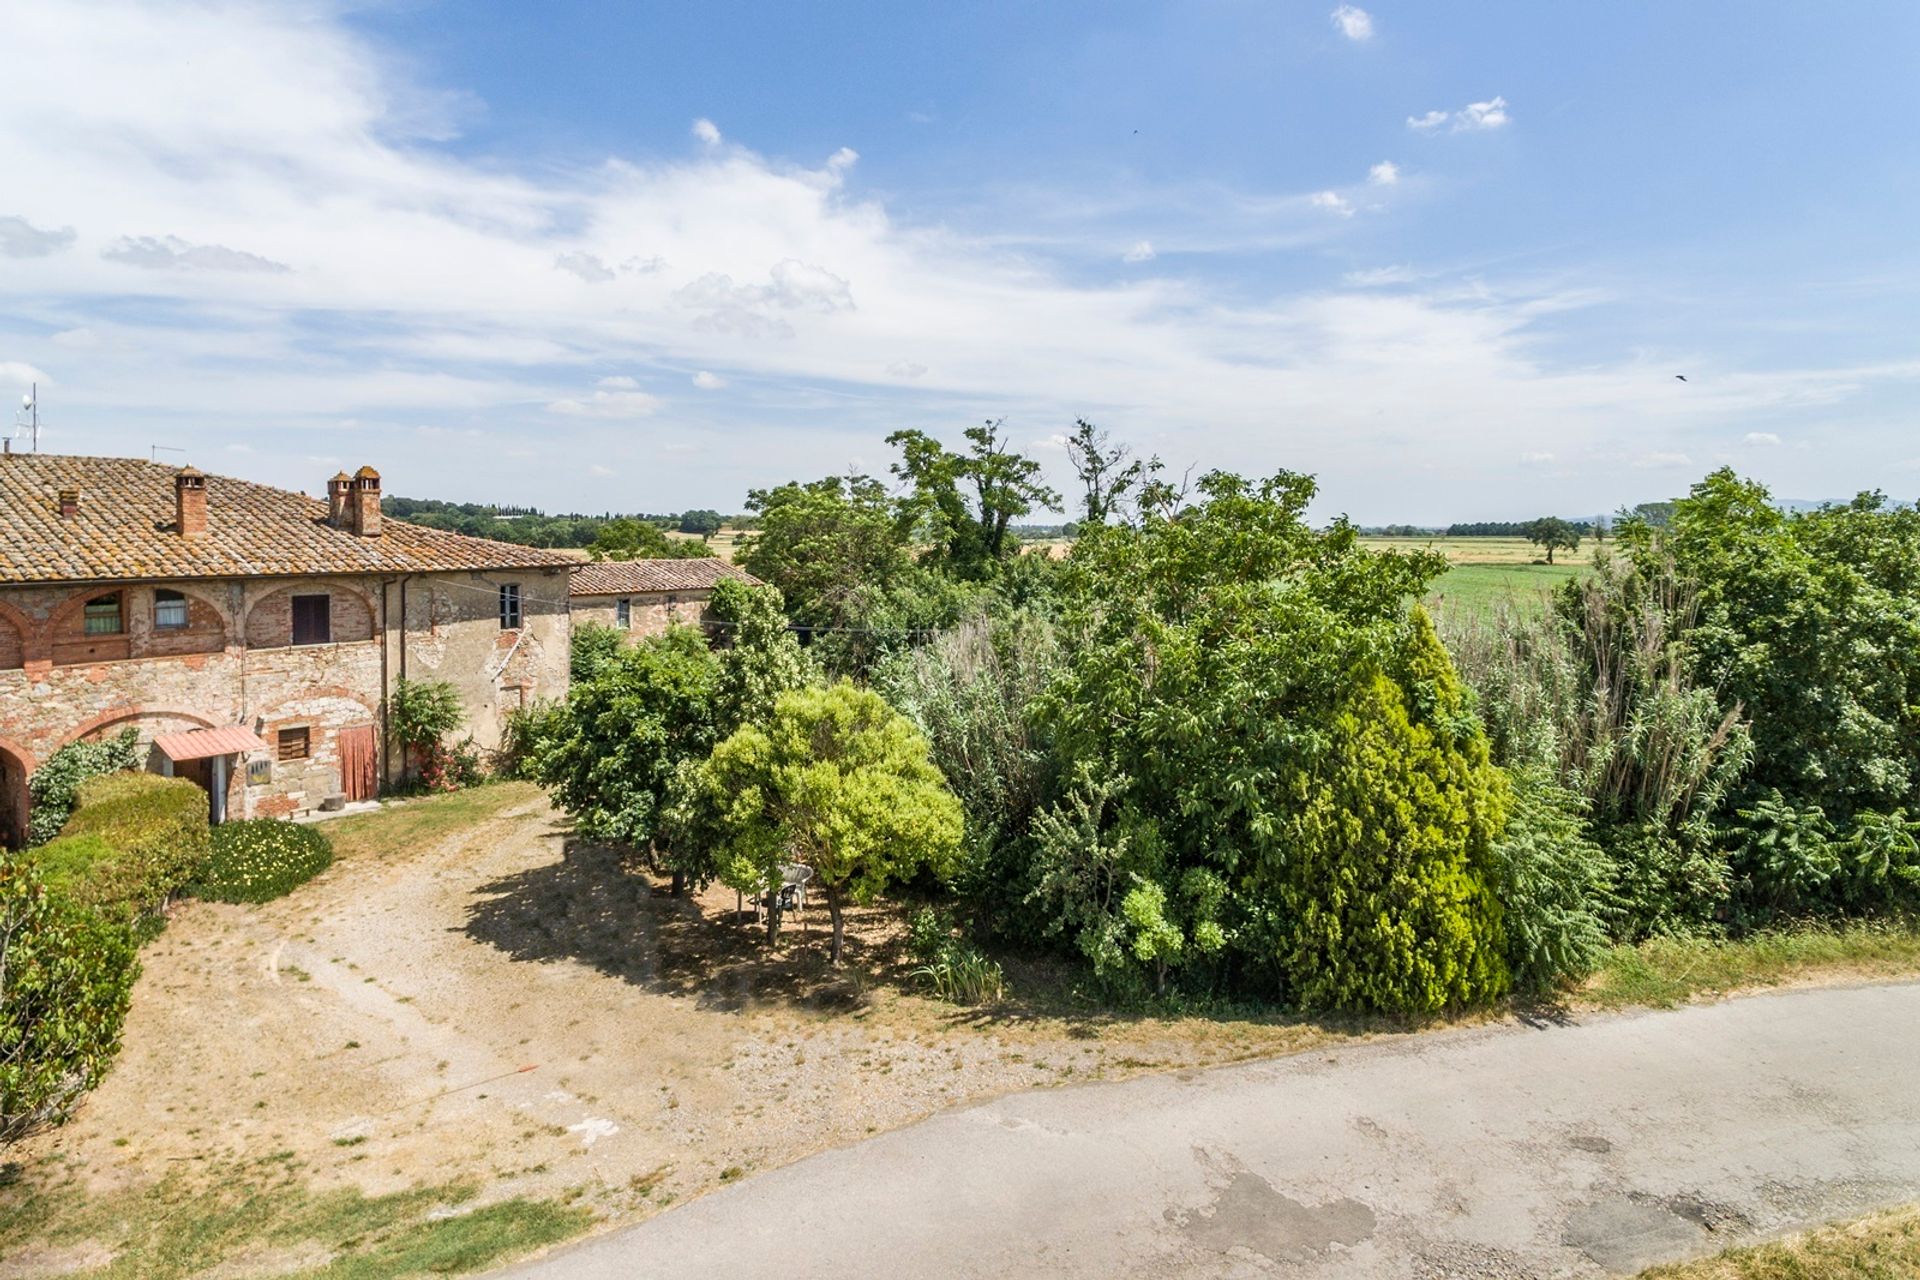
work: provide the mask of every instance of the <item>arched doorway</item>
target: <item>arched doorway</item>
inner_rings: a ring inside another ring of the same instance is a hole
[[[23,847],[26,841],[29,811],[27,783],[32,771],[31,759],[20,750],[0,741],[0,848],[15,849]]]

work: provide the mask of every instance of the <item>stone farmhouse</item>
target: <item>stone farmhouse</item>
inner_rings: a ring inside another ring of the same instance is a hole
[[[208,787],[216,816],[283,816],[317,808],[332,800],[369,798],[402,770],[384,721],[388,695],[401,678],[450,681],[461,697],[470,733],[482,747],[496,746],[506,713],[537,698],[564,695],[569,667],[569,558],[559,553],[469,537],[382,518],[379,475],[371,467],[326,481],[326,499],[127,458],[0,454],[0,840],[17,845],[28,820],[26,780],[41,761],[67,742],[137,728],[155,771],[191,777]]]
[[[570,586],[574,623],[593,622],[630,632],[634,640],[661,634],[674,624],[701,625],[706,621],[704,603],[710,599],[715,583],[726,577],[756,585],[759,580],[731,563],[717,558],[693,558],[597,562],[578,565]]]

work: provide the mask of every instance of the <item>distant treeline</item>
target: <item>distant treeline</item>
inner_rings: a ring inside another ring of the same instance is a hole
[[[1444,532],[1447,537],[1484,537],[1529,538],[1533,521],[1481,521],[1456,523],[1447,526]],[[1573,529],[1582,537],[1592,536],[1594,526],[1593,521],[1569,521]]]
[[[711,509],[666,514],[576,513],[549,515],[534,508],[495,504],[458,503],[401,497],[384,497],[382,507],[384,514],[428,527],[489,539],[543,548],[584,548],[592,545],[604,527],[615,520],[629,520],[683,532],[707,535],[718,531],[727,519]]]

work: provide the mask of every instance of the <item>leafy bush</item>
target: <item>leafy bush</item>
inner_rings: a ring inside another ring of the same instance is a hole
[[[494,756],[497,776],[512,780],[535,780],[537,776],[536,762],[542,746],[556,737],[565,724],[565,703],[555,700],[541,700],[530,706],[511,709],[503,721],[501,744]]]
[[[100,1081],[115,1057],[138,966],[128,929],[47,890],[32,859],[0,859],[0,1148],[66,1121],[83,1095]]]
[[[1007,986],[1001,965],[956,934],[951,915],[927,906],[914,913],[908,923],[908,951],[921,964],[909,975],[929,989],[937,998],[964,1005],[978,1005],[996,1002],[1005,997]]]
[[[625,633],[610,625],[592,622],[582,622],[572,628],[570,643],[570,678],[574,684],[592,679],[601,667],[619,653],[624,643]]]
[[[121,923],[159,912],[169,897],[204,866],[210,853],[207,793],[191,781],[143,773],[119,773],[91,779],[80,787],[78,804],[59,838],[32,854],[51,887]]]
[[[43,844],[57,836],[72,812],[81,784],[93,777],[139,768],[141,762],[136,729],[128,728],[116,737],[97,742],[81,741],[70,743],[53,753],[32,775],[28,787],[31,806],[28,835],[29,846]]]
[[[1050,622],[1026,611],[998,617],[983,612],[933,637],[926,645],[892,655],[874,672],[874,688],[917,724],[930,743],[932,760],[949,780],[966,813],[966,849],[953,874],[952,888],[970,906],[974,925],[1004,938],[1039,938],[1046,928],[1028,903],[1036,884],[1028,831],[1046,796],[1053,764],[1047,735],[1028,712],[1059,666],[1061,654]]]
[[[461,724],[463,716],[462,706],[457,690],[446,681],[421,681],[402,678],[398,680],[389,701],[389,725],[394,735],[409,751],[425,753]]]
[[[278,898],[317,875],[331,864],[334,855],[330,841],[316,827],[275,819],[254,819],[224,823],[213,830],[211,856],[200,873],[188,886],[189,891],[202,898],[225,902],[256,903]]]
[[[1533,764],[1512,774],[1514,801],[1504,833],[1492,848],[1493,882],[1502,905],[1507,961],[1517,989],[1542,993],[1585,976],[1595,968],[1609,941],[1604,919],[1614,869],[1606,853],[1588,837],[1584,820],[1585,800],[1560,785],[1551,769]]]

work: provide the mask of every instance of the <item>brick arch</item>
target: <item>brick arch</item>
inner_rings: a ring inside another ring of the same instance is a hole
[[[371,701],[360,693],[344,686],[335,685],[304,688],[297,694],[291,695],[271,705],[257,709],[253,718],[271,721],[276,718],[275,713],[288,704],[321,699],[335,699],[353,702],[365,710],[370,717],[378,718],[378,702]]]
[[[370,640],[377,634],[377,612],[371,595],[354,586],[328,581],[295,584],[279,588],[251,602],[240,625],[240,634],[249,648],[278,648],[291,646],[291,598],[296,595],[326,593],[335,598],[332,608],[332,641],[336,643]],[[343,609],[342,598],[352,603]]]
[[[147,585],[145,589],[150,601],[154,592],[162,589],[176,591],[187,599],[189,626],[185,631],[164,631],[154,627],[146,634],[144,656],[172,656],[220,652],[234,640],[234,624],[228,610],[211,597],[184,585],[163,582]]]
[[[63,741],[63,745],[77,741],[111,726],[134,720],[163,718],[185,720],[204,728],[216,727],[213,721],[196,713],[171,708],[124,705],[109,709],[89,719],[67,734]]]
[[[0,848],[16,848],[24,845],[28,827],[30,808],[27,784],[37,766],[33,753],[24,746],[9,739],[0,738]]]
[[[92,662],[116,660],[131,656],[131,612],[129,599],[134,589],[130,583],[97,584],[74,591],[51,611],[43,631],[43,638],[50,657],[56,665],[85,665]],[[105,635],[89,640],[85,635],[82,620],[84,607],[89,600],[114,593],[121,597],[121,631],[114,635]]]

